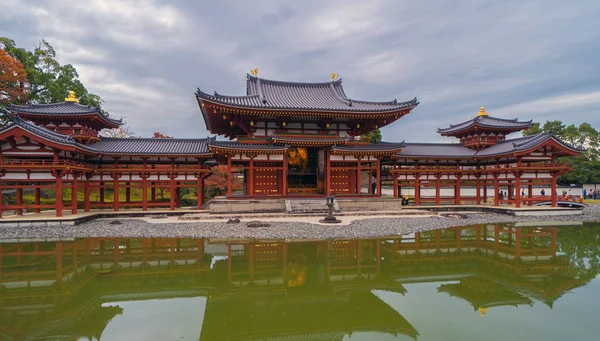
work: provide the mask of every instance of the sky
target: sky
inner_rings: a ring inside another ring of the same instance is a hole
[[[102,107],[114,117],[123,117],[138,136],[149,137],[155,130],[174,137],[204,137],[209,136],[193,92],[198,88],[209,93],[244,95],[246,75],[251,69],[259,68],[259,77],[276,80],[320,82],[329,81],[331,72],[340,74],[346,94],[351,98],[375,101],[419,99],[420,105],[410,114],[382,129],[384,141],[430,142],[449,141],[436,133],[436,129],[471,119],[483,105],[491,116],[537,121],[560,120],[568,124],[587,122],[600,130],[600,0],[560,1],[549,0],[463,1],[416,0],[272,1],[221,1],[37,0],[2,0],[0,4],[0,35],[14,39],[18,46],[31,49],[43,38],[55,48],[59,62],[73,64],[88,90],[101,96],[105,102]]]

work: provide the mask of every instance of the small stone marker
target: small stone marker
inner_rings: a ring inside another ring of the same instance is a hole
[[[236,219],[238,218],[234,219],[230,219],[225,223],[230,224],[235,224],[240,223],[240,219]]]
[[[113,220],[115,221],[112,221],[108,224],[115,225],[119,225],[123,223],[117,220]]]

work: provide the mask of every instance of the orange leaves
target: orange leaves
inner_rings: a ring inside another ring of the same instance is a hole
[[[163,133],[158,132],[154,132],[153,136],[151,137],[154,138],[173,138],[172,136],[168,136],[163,134]]]
[[[0,102],[5,103],[24,102],[25,100],[26,79],[27,75],[23,67],[22,63],[11,56],[3,49],[0,49]]]

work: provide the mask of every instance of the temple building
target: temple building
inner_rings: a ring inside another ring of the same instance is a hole
[[[339,198],[382,197],[382,178],[391,179],[394,197],[409,196],[416,206],[424,204],[508,204],[518,207],[541,201],[557,202],[556,178],[570,170],[569,166],[557,162],[558,157],[579,155],[581,151],[565,143],[550,133],[507,139],[506,135],[527,129],[532,122],[491,117],[483,108],[471,120],[438,130],[441,135],[456,138],[456,143],[372,142],[359,138],[364,134],[393,123],[416,108],[418,100],[376,102],[349,98],[336,74],[329,82],[315,83],[280,82],[247,75],[245,95],[231,96],[197,90],[196,97],[208,131],[221,137],[189,139],[108,138],[100,136],[100,130],[118,128],[122,122],[111,118],[100,109],[79,104],[72,91],[63,103],[16,105],[9,106],[14,123],[0,129],[0,191],[15,193],[15,199],[0,204],[0,211],[11,210],[20,215],[28,211],[55,210],[58,217],[66,210],[75,215],[79,210],[137,208],[145,211],[151,208],[175,209],[181,206],[182,188],[193,188],[200,194],[194,208],[199,210],[204,203],[204,181],[215,164],[227,165],[228,183],[225,199],[275,199],[323,197],[333,195]],[[547,186],[552,189],[546,195],[533,195],[533,186]],[[420,189],[435,188],[435,196],[423,196]],[[463,193],[464,187],[475,188],[475,195]],[[140,197],[132,197],[131,190],[141,191]],[[33,195],[24,195],[24,189],[33,190]],[[166,191],[169,201],[162,200]],[[241,190],[234,184],[241,181]],[[444,194],[450,189],[454,195]]]

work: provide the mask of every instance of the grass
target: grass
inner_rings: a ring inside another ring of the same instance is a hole
[[[600,204],[600,199],[588,199],[583,201],[585,202],[583,203],[590,204]]]

